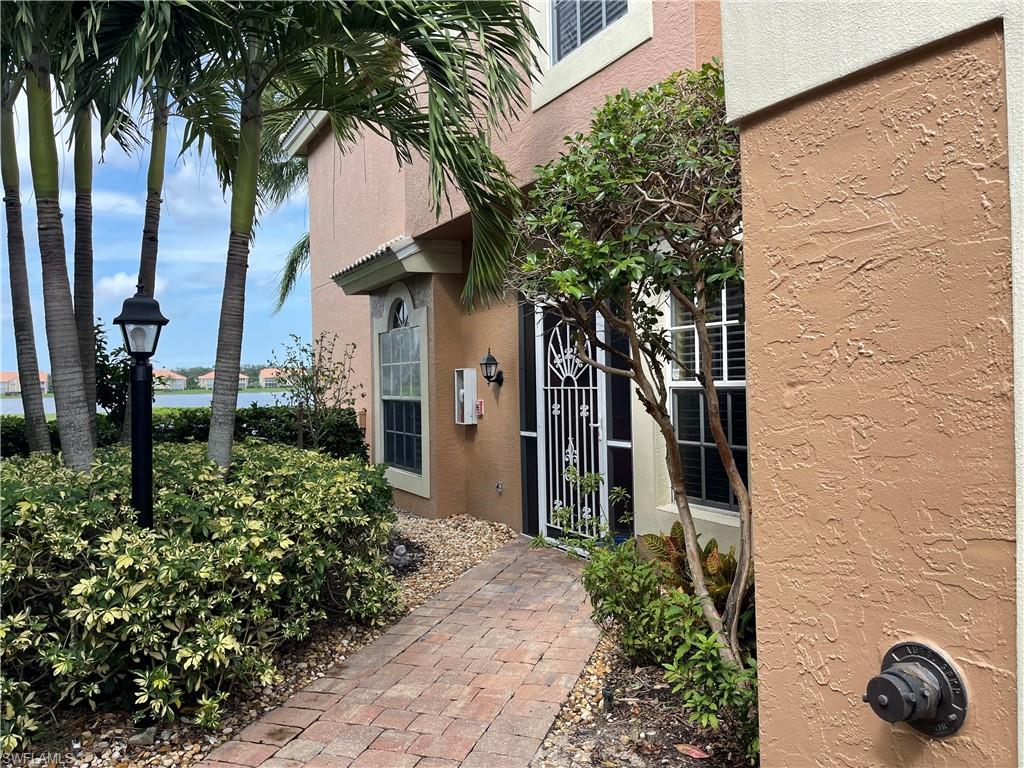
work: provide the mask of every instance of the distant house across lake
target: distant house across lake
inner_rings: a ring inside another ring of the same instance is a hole
[[[154,381],[154,389],[161,390],[183,390],[187,388],[187,377],[169,369],[157,369],[153,371]]]
[[[215,375],[215,371],[212,370],[199,376],[198,379],[199,387],[203,389],[213,389]],[[249,376],[240,372],[239,377],[238,386],[243,389],[249,387]]]
[[[279,383],[281,371],[279,368],[262,368],[259,373],[259,385],[264,388],[271,388],[279,386]]]
[[[0,372],[0,394],[19,394],[21,391],[21,384],[19,376],[17,372]],[[47,372],[40,372],[39,377],[42,393],[46,395],[49,391],[49,377]]]

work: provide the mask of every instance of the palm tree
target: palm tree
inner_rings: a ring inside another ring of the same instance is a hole
[[[48,452],[52,450],[43,404],[36,351],[26,259],[20,195],[20,172],[15,141],[13,106],[22,84],[22,74],[15,65],[10,49],[4,46],[2,93],[0,97],[1,118],[0,131],[0,156],[5,202],[14,334],[22,402],[30,452]]]
[[[96,385],[93,274],[92,188],[93,184],[92,118],[91,109],[87,107],[79,115],[74,131],[75,234],[74,239],[74,308],[77,330],[77,337],[90,425],[89,433],[95,446]]]
[[[30,164],[36,200],[39,247],[41,257],[45,324],[51,367],[51,374],[63,460],[66,466],[85,472],[90,471],[93,455],[92,424],[82,368],[75,314],[66,262],[66,254],[59,198],[59,171],[51,95],[53,67],[50,50],[67,51],[70,47],[69,24],[75,11],[72,4],[18,2],[12,36],[16,42],[15,50],[25,63]],[[68,63],[65,57],[58,65],[58,73]]]
[[[366,128],[390,139],[403,163],[418,155],[427,161],[431,193],[438,216],[445,200],[447,179],[456,182],[466,199],[474,226],[473,259],[463,299],[469,305],[500,293],[518,191],[503,165],[487,144],[486,131],[496,118],[523,105],[522,78],[532,70],[534,34],[520,0],[497,0],[483,4],[430,0],[353,3],[329,0],[317,3],[252,2],[219,8],[223,23],[211,29],[210,40],[216,55],[195,91],[221,92],[228,87],[239,114],[237,156],[228,166],[232,184],[230,230],[218,339],[208,456],[225,469],[229,464],[237,397],[248,255],[257,205],[263,121],[269,116],[292,116],[316,110],[326,111],[337,142],[344,145]],[[273,88],[274,106],[264,109],[263,96]]]

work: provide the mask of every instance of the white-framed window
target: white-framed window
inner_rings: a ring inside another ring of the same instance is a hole
[[[552,8],[551,40],[549,49],[552,65],[556,64],[614,22],[625,16],[628,10],[628,0],[554,0]]]
[[[696,375],[701,369],[700,351],[691,314],[674,300],[671,304],[670,331],[676,356],[682,364],[672,366],[670,385],[672,392],[672,416],[686,480],[687,494],[692,502],[717,508],[736,509],[737,505],[709,427],[706,397]],[[712,353],[712,369],[718,395],[722,421],[739,471],[746,482],[748,458],[746,404],[745,352],[742,284],[729,284],[709,303],[707,324]]]
[[[414,305],[411,293],[402,282],[392,283],[383,302],[383,311],[373,316],[374,358],[374,460],[387,465],[386,477],[394,488],[428,498],[430,494],[430,455],[427,345],[427,312],[425,307]]]
[[[397,298],[389,310],[388,330],[380,335],[380,370],[383,429],[383,452],[385,463],[392,467],[417,474],[422,474],[423,460],[420,355],[420,327],[410,325],[410,312],[404,298]]]
[[[536,52],[541,71],[532,88],[532,109],[537,110],[614,62],[653,36],[653,0],[535,0],[529,4],[531,18],[542,44]]]

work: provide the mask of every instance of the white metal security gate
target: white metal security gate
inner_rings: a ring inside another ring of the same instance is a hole
[[[542,534],[556,539],[568,529],[580,535],[593,536],[599,533],[599,525],[607,526],[608,494],[607,483],[601,483],[598,490],[587,493],[569,478],[573,469],[581,477],[589,473],[597,473],[607,479],[607,454],[602,419],[605,409],[605,389],[604,374],[579,359],[571,327],[558,317],[538,307],[535,312],[537,336],[536,352],[538,467],[539,527]],[[603,363],[603,352],[596,353],[588,342],[586,354]]]

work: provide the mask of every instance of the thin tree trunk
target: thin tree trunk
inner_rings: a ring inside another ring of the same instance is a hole
[[[162,195],[165,173],[168,114],[167,91],[162,89],[153,99],[153,123],[147,181],[147,196],[140,252],[140,262],[138,278],[143,287],[143,294],[152,297],[155,292],[156,269],[158,253]],[[125,408],[119,441],[123,445],[131,445],[131,407],[129,398]]]
[[[235,421],[244,319],[245,289],[250,241],[256,206],[256,187],[259,162],[262,120],[258,94],[249,86],[247,96],[243,99],[238,162],[232,188],[231,227],[219,326],[207,456],[225,470],[229,465]]]
[[[76,191],[75,206],[74,277],[74,306],[80,359],[90,422],[89,433],[95,447],[96,441],[96,396],[95,333],[93,279],[93,243],[92,210],[93,164],[91,136],[91,114],[88,109],[82,114],[75,133],[74,178]]]
[[[27,104],[31,167],[37,207],[38,233],[42,267],[45,324],[52,371],[51,377],[57,414],[57,423],[64,465],[88,473],[92,463],[93,451],[88,406],[78,344],[77,328],[68,273],[59,199],[58,162],[50,90],[49,62],[44,55],[33,54],[27,82]]]
[[[713,354],[706,324],[704,300],[693,313],[700,348],[701,368],[701,379],[708,410],[708,423],[722,463],[739,506],[740,534],[737,555],[737,569],[727,600],[723,615],[731,648],[738,658],[742,658],[739,643],[739,625],[744,602],[752,577],[752,557],[751,502],[749,493],[736,464],[728,438],[722,425],[719,401],[713,373]]]
[[[4,101],[0,128],[2,147],[2,171],[6,216],[13,323],[19,380],[29,448],[31,452],[51,452],[52,450],[43,404],[35,342],[27,268],[20,196],[20,178],[14,132],[13,93]]]
[[[167,91],[161,89],[158,95],[153,96],[153,122],[147,182],[147,197],[140,258],[139,279],[146,296],[154,296],[163,183],[164,183],[168,116]]]

